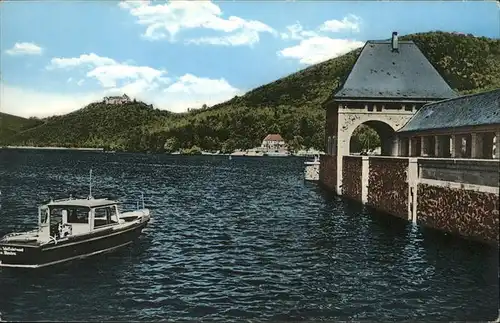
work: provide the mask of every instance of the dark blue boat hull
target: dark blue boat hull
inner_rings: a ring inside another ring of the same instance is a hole
[[[12,242],[4,243],[0,243],[0,267],[13,267],[36,268],[48,266],[70,261],[112,251],[130,244],[141,235],[142,231],[149,221],[144,221],[128,228],[119,230],[110,229],[97,233],[73,238],[62,242],[52,243],[41,246],[31,244],[17,243]]]

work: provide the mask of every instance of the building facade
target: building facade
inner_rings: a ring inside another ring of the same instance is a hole
[[[125,94],[121,95],[123,96],[113,96],[105,97],[103,101],[106,104],[123,104],[131,102],[131,99]]]
[[[399,41],[395,31],[390,41],[379,40],[369,41],[365,44],[343,86],[325,102],[326,115],[325,144],[326,155],[322,157],[322,162],[320,170],[320,181],[338,194],[342,195],[343,171],[343,157],[350,154],[350,139],[355,129],[362,124],[367,125],[377,131],[381,140],[381,155],[398,155],[399,150],[396,131],[404,125],[421,107],[430,102],[456,97],[457,95],[444,80],[412,41]]]
[[[281,136],[280,134],[268,134],[263,140],[261,145],[261,149],[262,148],[273,151],[276,150],[282,150],[286,148],[286,144],[284,140]]]
[[[399,144],[399,155],[411,157],[464,158],[481,159],[500,159],[499,151],[497,144],[500,137],[500,89],[437,102],[425,105],[405,126],[398,130]]]

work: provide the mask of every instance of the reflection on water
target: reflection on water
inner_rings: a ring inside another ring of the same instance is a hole
[[[497,317],[498,291],[498,252],[485,246],[417,227],[405,221],[373,212],[357,204],[340,199],[303,180],[303,160],[294,158],[254,158],[194,157],[76,152],[38,152],[0,151],[0,234],[37,224],[36,208],[41,201],[70,195],[88,195],[88,171],[92,167],[94,178],[93,196],[105,196],[127,202],[124,208],[134,208],[142,191],[155,219],[136,243],[118,252],[60,266],[33,271],[0,270],[0,310],[5,320],[201,320],[239,321],[243,319],[300,320],[349,320],[353,319],[410,320],[487,320]]]

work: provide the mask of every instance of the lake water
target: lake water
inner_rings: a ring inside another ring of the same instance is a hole
[[[492,320],[498,316],[498,250],[430,230],[414,227],[405,221],[369,211],[359,205],[328,194],[316,185],[303,180],[303,158],[234,158],[207,156],[192,157],[134,154],[111,154],[83,152],[0,151],[0,235],[37,224],[37,205],[49,199],[88,194],[88,172],[92,167],[94,176],[93,196],[115,198],[128,203],[125,207],[134,208],[142,192],[154,219],[136,243],[118,252],[36,271],[0,269],[0,310],[3,320],[111,321],[146,320],[218,320],[226,322],[248,320],[383,320]]]

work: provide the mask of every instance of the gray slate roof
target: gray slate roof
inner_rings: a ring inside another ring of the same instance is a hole
[[[412,99],[444,99],[453,98],[457,95],[430,63],[413,41],[399,41],[399,52],[392,52],[391,41],[368,41],[363,48],[350,74],[341,89],[333,97],[337,99],[346,98],[369,98]]]
[[[495,90],[472,95],[463,96],[458,98],[445,100],[427,104],[422,107],[398,132],[419,131],[458,127],[484,125],[489,125],[500,124],[500,89]]]

